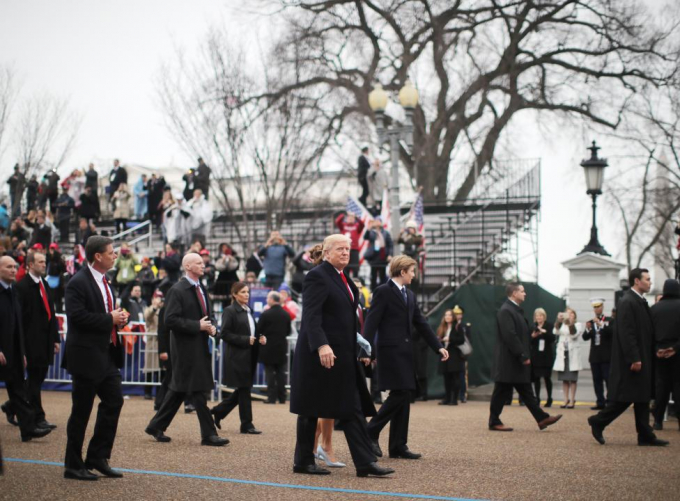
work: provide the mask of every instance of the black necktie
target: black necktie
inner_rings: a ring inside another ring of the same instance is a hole
[[[402,286],[401,290],[403,298],[406,304],[408,302],[407,299],[407,293],[405,287],[406,286]]]

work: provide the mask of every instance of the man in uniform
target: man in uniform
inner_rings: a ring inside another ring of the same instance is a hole
[[[586,329],[583,335],[583,339],[591,341],[589,360],[591,367],[594,389],[596,396],[596,405],[590,409],[594,410],[601,410],[605,408],[605,385],[608,385],[612,345],[612,340],[613,330],[611,318],[604,316],[603,312],[605,299],[600,298],[594,298],[590,300],[594,311],[594,315],[593,319],[586,322]]]

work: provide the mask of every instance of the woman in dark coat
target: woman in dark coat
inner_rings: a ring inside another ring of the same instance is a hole
[[[552,406],[552,382],[551,377],[555,355],[555,336],[553,333],[553,325],[547,321],[547,312],[542,308],[537,308],[534,313],[534,324],[531,336],[531,376],[537,398],[540,403],[541,378],[545,381],[547,396],[547,400],[544,407],[549,408]]]
[[[224,400],[211,410],[215,420],[215,425],[221,429],[220,423],[238,404],[241,423],[241,434],[258,434],[262,433],[255,428],[252,422],[251,390],[255,369],[257,364],[258,346],[266,344],[266,336],[256,337],[256,324],[248,305],[249,299],[249,288],[245,282],[236,282],[231,287],[232,304],[224,310],[220,337],[226,345],[224,373],[226,385],[235,389],[231,396]]]
[[[462,309],[457,304],[454,310],[446,310],[441,323],[437,331],[438,336],[444,346],[449,352],[449,357],[447,361],[441,363],[440,369],[444,376],[445,390],[445,398],[438,404],[443,405],[458,405],[458,398],[460,391],[460,386],[461,376],[464,377],[466,359],[458,347],[465,343],[466,333],[468,326],[462,323],[463,313]]]

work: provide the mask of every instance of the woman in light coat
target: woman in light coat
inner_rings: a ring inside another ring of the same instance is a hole
[[[116,232],[119,233],[125,231],[127,223],[130,218],[131,209],[130,204],[131,195],[125,183],[121,183],[119,186],[117,191],[113,194],[112,199],[114,206],[113,216],[116,224]]]
[[[575,406],[575,396],[577,387],[578,375],[578,371],[583,369],[581,362],[579,340],[583,332],[583,328],[581,324],[577,322],[576,312],[571,308],[567,308],[566,312],[558,314],[553,331],[556,337],[557,352],[555,361],[554,370],[558,372],[558,380],[563,381],[563,392],[565,396],[565,401],[561,408],[566,408],[573,409]]]

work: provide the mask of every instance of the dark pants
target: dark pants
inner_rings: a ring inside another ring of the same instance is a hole
[[[670,397],[671,391],[673,394],[673,398],[676,404],[680,403],[680,355],[677,354],[667,359],[656,359],[656,405],[654,413],[655,422],[662,423]]]
[[[74,375],[72,381],[72,409],[67,426],[67,442],[65,460],[65,468],[80,469],[84,468],[82,452],[86,430],[96,395],[100,399],[93,436],[89,443],[86,458],[91,459],[110,459],[115,438],[120,414],[124,402],[122,396],[120,371],[116,368],[112,354],[110,354],[105,377],[101,380],[96,381]]]
[[[371,290],[375,290],[376,287],[386,282],[386,263],[381,263],[379,264],[371,264]]]
[[[128,219],[119,218],[115,218],[115,223],[116,233],[121,233],[125,231],[127,225]]]
[[[402,452],[407,449],[409,421],[410,415],[410,404],[411,392],[408,390],[391,390],[388,397],[382,405],[376,416],[373,417],[368,425],[368,432],[371,439],[377,441],[382,430],[390,422],[390,429],[388,447],[389,453],[393,454]]]
[[[241,423],[241,432],[253,427],[252,421],[253,421],[252,411],[251,388],[248,387],[237,388],[230,396],[229,396],[212,409],[212,413],[216,419],[224,419],[238,404],[239,410],[239,415]]]
[[[340,419],[336,422],[343,430],[355,467],[363,467],[377,461],[377,457],[373,454],[369,435],[366,426],[366,421],[361,408],[358,391],[355,395],[355,410],[352,418]],[[297,423],[297,436],[294,459],[294,465],[299,466],[306,466],[315,464],[314,449],[314,444],[318,418],[314,417],[298,416]]]
[[[217,433],[212,416],[208,408],[205,393],[201,392],[177,392],[168,388],[160,408],[156,414],[149,423],[148,428],[155,431],[166,431],[174,418],[181,405],[187,398],[195,407],[200,427],[202,440],[217,435]]]
[[[281,285],[283,282],[283,276],[273,275],[266,275],[265,280],[265,285],[266,287],[270,287],[274,290],[278,290]]]
[[[604,429],[623,413],[631,404],[630,402],[610,402],[605,406],[607,407],[588,419],[591,426],[596,426]],[[649,414],[650,416],[649,402],[636,402],[632,404],[634,407],[635,422],[639,440],[646,441],[654,439],[655,435],[649,423]]]
[[[462,402],[467,400],[467,394],[466,396],[467,390],[467,368],[460,372],[459,398]]]
[[[163,362],[165,368],[161,370],[161,384],[156,393],[154,401],[154,407],[157,411],[161,406],[169,389],[169,385],[172,379],[172,367],[169,357],[168,360]],[[186,397],[184,402],[185,406],[191,404],[190,399]]]
[[[346,274],[348,278],[351,276],[356,277],[358,276],[360,267],[360,251],[355,249],[350,249],[350,257],[348,266],[346,268]]]
[[[48,367],[33,367],[29,365],[27,368],[27,372],[26,391],[28,399],[35,413],[35,423],[41,423],[45,421],[45,412],[42,406],[41,393],[41,388],[48,371]]]
[[[465,371],[453,371],[449,372],[444,372],[443,377],[444,375],[445,396],[444,401],[447,403],[457,403],[459,396],[461,393],[461,381],[464,381],[465,375]]]
[[[16,414],[19,425],[21,436],[24,437],[35,428],[35,413],[29,401],[26,391],[26,386],[23,377],[23,369],[17,369],[5,380],[5,385],[9,400],[5,405],[8,412]]]
[[[361,177],[359,178],[358,179],[359,183],[362,189],[362,193],[360,197],[359,196],[359,201],[362,205],[366,206],[368,194],[369,194],[369,189],[368,182],[366,177]]]
[[[280,403],[286,403],[286,363],[282,363],[280,364],[265,364],[265,372],[267,384],[267,392],[269,402],[274,402],[278,399]]]
[[[70,218],[66,218],[58,221],[58,226],[60,234],[60,242],[69,242],[70,222]]]
[[[605,385],[608,385],[609,374],[610,370],[610,362],[604,363],[591,363],[591,367],[594,389],[596,396],[596,405],[604,407],[606,402],[605,391]]]
[[[537,423],[550,416],[540,408],[540,405],[534,393],[530,383],[514,383],[496,382],[491,399],[490,410],[489,426],[502,425],[500,418],[503,408],[507,401],[512,398],[513,388],[517,390],[519,396],[533,416]]]
[[[543,378],[545,382],[546,389],[547,395],[547,402],[552,402],[552,392],[553,386],[552,381],[550,376]],[[540,405],[541,397],[540,399],[541,383],[541,377],[535,377],[533,381],[534,388],[536,397]]]

